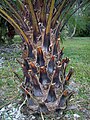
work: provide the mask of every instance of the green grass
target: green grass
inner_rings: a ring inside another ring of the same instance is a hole
[[[13,45],[9,45],[5,44],[2,46],[0,46],[0,58],[4,58],[4,63],[3,63],[1,68],[0,66],[0,107],[1,107],[11,101],[12,101],[13,98],[16,97],[14,98],[18,97],[18,93],[19,83],[17,77],[16,78],[13,72],[14,71],[15,71],[21,76],[19,77],[23,76],[22,73],[22,71],[20,65],[17,63],[16,58],[20,58],[21,54],[21,53],[20,49],[17,48],[19,48],[20,38],[19,36],[15,36],[14,39],[15,41]],[[4,49],[9,48],[6,50]],[[11,51],[8,51],[9,50]]]
[[[82,101],[79,104],[82,109],[88,109],[86,110],[90,109],[90,108],[88,108],[90,97],[90,38],[88,37],[83,38],[81,37],[76,37],[72,39],[68,39],[62,42],[64,43],[60,46],[62,47],[63,45],[65,49],[64,50],[64,57],[66,57],[66,56],[70,58],[69,68],[68,66],[69,69],[71,66],[74,67],[74,74],[72,78],[73,78],[77,85],[78,89],[78,94],[76,95],[75,102],[78,101]],[[76,113],[80,115],[81,116],[80,120],[84,120],[85,119],[84,117],[84,113],[80,111],[74,111],[74,113]],[[69,113],[72,114],[72,112]]]
[[[90,84],[90,38],[86,37],[85,38],[79,37],[74,37],[76,38],[64,40],[62,45],[60,46],[63,47],[64,45],[64,57],[69,57],[70,59],[68,70],[71,66],[74,67],[74,72],[75,70],[73,77],[72,77],[73,79],[76,83],[79,91],[74,101],[82,101],[79,103],[82,108],[84,108],[88,109],[89,100],[90,88],[89,90]],[[12,70],[18,71],[17,72],[20,76],[21,77],[22,75],[21,68],[19,64],[17,64],[16,58],[20,57],[21,53],[20,49],[18,52],[14,51],[13,52],[8,54],[6,53],[2,54],[1,56],[6,58],[5,62],[4,62],[3,66],[0,70],[0,93],[2,93],[1,96],[2,97],[4,98],[4,102],[1,102],[0,105],[1,106],[8,101],[9,101],[9,97],[13,97],[13,95],[17,95],[18,82],[15,82],[19,80],[14,76]],[[79,111],[70,111],[69,114],[77,113],[81,116],[82,116],[80,120],[84,120],[83,117],[83,113]],[[17,44],[20,43],[20,38],[17,36],[16,35],[14,39],[15,41],[15,45],[19,45]]]
[[[69,39],[65,41],[64,40],[62,46],[63,46],[65,47],[64,52],[64,57],[66,56],[70,58],[70,62],[69,66],[73,66],[75,71],[74,75],[75,81],[81,83],[79,84],[84,85],[81,87],[85,89],[84,90],[84,91],[81,92],[86,92],[86,90],[88,95],[87,85],[88,87],[90,84],[90,38],[85,38],[79,37],[81,38],[76,37],[78,38]],[[87,88],[84,88],[85,86]]]

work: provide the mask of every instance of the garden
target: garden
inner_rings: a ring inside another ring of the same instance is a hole
[[[78,0],[78,2],[75,0],[71,1],[67,0],[49,0],[51,1],[45,0],[34,0],[36,1],[28,0],[16,0],[18,1],[1,0],[0,3],[0,57],[0,120],[89,120],[90,118],[90,64],[90,22],[89,18],[90,4],[89,0],[84,1]]]

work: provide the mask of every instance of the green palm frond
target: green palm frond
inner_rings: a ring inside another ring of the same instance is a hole
[[[54,6],[55,2],[55,0],[52,0],[51,3],[50,11],[47,24],[46,30],[46,34],[48,34],[50,32],[51,22],[52,17],[53,13]]]
[[[32,1],[31,0],[27,0],[27,4],[29,5],[29,12],[31,13],[33,25],[33,28],[35,32],[39,33],[39,29],[37,20],[34,10],[32,3]]]
[[[8,22],[10,22],[14,28],[16,28],[19,32],[20,30],[20,33],[24,38],[27,43],[28,43],[28,39],[23,31],[13,19],[2,9],[0,7],[0,15],[5,18]]]

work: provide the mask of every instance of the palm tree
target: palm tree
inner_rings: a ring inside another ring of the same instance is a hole
[[[88,3],[89,1],[90,0],[83,1],[85,0],[79,0],[80,2],[79,6],[74,9],[73,12],[71,11],[77,3],[78,0],[15,0],[0,0],[0,15],[12,25],[15,29],[17,33],[21,36],[23,43],[23,53],[22,57],[23,61],[19,61],[20,65],[21,64],[24,76],[24,82],[23,80],[20,86],[23,91],[23,98],[26,99],[27,97],[27,107],[29,107],[33,112],[44,113],[48,113],[51,111],[59,110],[64,110],[67,106],[67,102],[70,97],[73,93],[67,86],[69,85],[69,81],[73,73],[73,69],[71,68],[68,73],[67,75],[66,70],[66,69],[69,62],[69,58],[62,58],[63,52],[63,48],[60,48],[60,35],[64,27],[68,21],[71,16],[81,7]]]

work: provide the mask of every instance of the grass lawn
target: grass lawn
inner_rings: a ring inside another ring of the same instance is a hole
[[[81,107],[80,109],[82,110],[78,111],[74,111],[79,114],[80,114],[81,118],[80,120],[84,120],[85,119],[84,116],[85,113],[81,111],[85,111],[82,109],[89,110],[90,110],[90,38],[86,37],[76,37],[72,39],[69,39],[62,42],[64,43],[60,46],[64,46],[65,47],[64,52],[64,56],[66,56],[70,58],[71,59],[70,62],[69,67],[72,67],[70,66],[74,67],[74,72],[75,70],[73,77],[73,78],[76,83],[79,90],[75,100],[77,101],[81,101],[79,103],[79,107]],[[90,118],[89,118],[86,120],[90,119]],[[90,117],[89,115],[88,118],[89,117]]]
[[[77,111],[72,111],[74,110],[67,111],[67,114],[71,114],[76,113],[80,115],[80,120],[85,120],[85,117],[88,117],[89,119],[88,113],[87,113],[82,110],[86,110],[88,112],[90,108],[90,73],[90,38],[88,37],[83,38],[81,37],[74,37],[76,38],[68,39],[63,41],[63,44],[61,44],[61,47],[65,46],[64,47],[64,57],[69,57],[71,59],[68,68],[72,67],[70,66],[74,67],[74,72],[75,70],[73,77],[72,77],[75,82],[76,82],[78,90],[78,94],[75,96],[74,100],[77,105],[78,103],[79,110]],[[16,72],[20,74],[20,76],[22,76],[21,69],[19,65],[17,63],[15,58],[17,58],[19,57],[21,53],[20,50],[18,52],[18,44],[16,44],[14,45],[14,49],[10,52],[7,53],[7,52],[0,53],[0,58],[4,58],[5,60],[2,67],[0,69],[0,98],[1,98],[0,102],[0,106],[1,106],[9,102],[13,98],[13,94],[17,97],[18,95],[17,90],[18,83],[16,79],[17,79],[14,75],[12,71],[12,69],[18,71]],[[18,38],[19,39],[21,39],[17,37],[14,38],[15,42],[16,43]],[[5,45],[3,48],[5,47],[6,49]],[[15,48],[16,46],[17,48],[17,49]],[[77,101],[79,102],[76,102]]]
[[[72,39],[70,41],[70,39],[63,42],[63,45],[65,48],[64,52],[64,56],[68,56],[71,60],[69,66],[70,66],[74,67],[75,73],[74,72],[74,77],[73,77],[77,83],[81,83],[79,84],[83,87],[81,87],[79,92],[81,93],[79,94],[82,98],[86,98],[88,97],[87,94],[89,94],[89,88],[88,90],[90,83],[90,38],[74,38]]]

